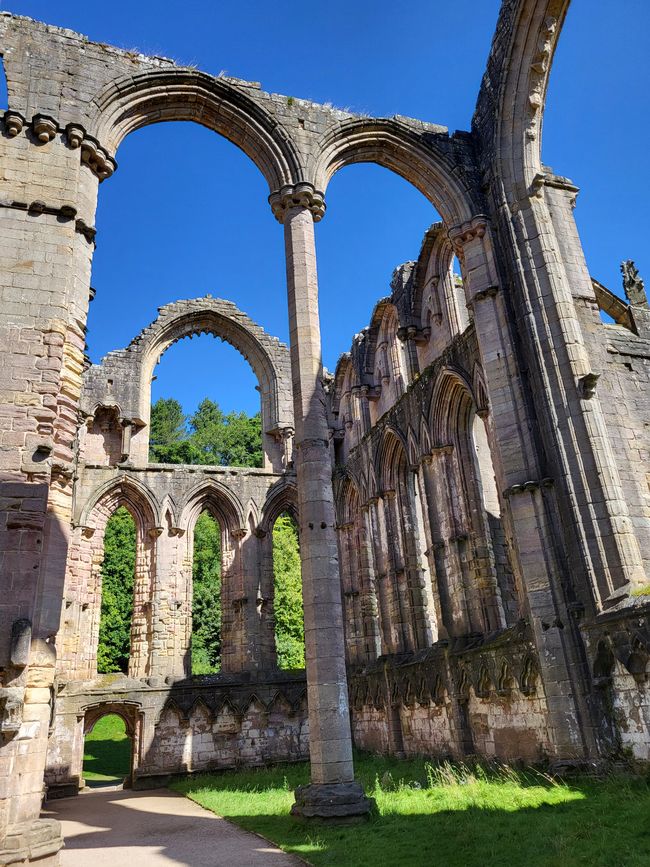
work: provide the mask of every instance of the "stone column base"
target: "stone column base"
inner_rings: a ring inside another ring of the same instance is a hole
[[[0,865],[18,865],[35,864],[39,867],[59,867],[59,852],[63,845],[60,823],[53,819],[39,819],[30,823],[26,823],[10,827],[6,836],[0,843]]]
[[[361,785],[355,781],[346,783],[314,784],[298,787],[295,791],[295,802],[291,809],[291,816],[309,819],[355,820],[367,818],[374,805],[374,800],[366,797]]]

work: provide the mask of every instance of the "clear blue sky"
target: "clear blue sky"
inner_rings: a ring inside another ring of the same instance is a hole
[[[109,5],[65,0],[16,0],[0,7],[85,33],[94,40],[163,55],[208,71],[261,81],[263,88],[380,116],[400,113],[444,124],[451,129],[468,129],[498,12],[499,0],[472,0],[464,4],[419,0],[398,4],[389,0],[331,0],[327,3],[186,0],[183,4],[114,0]],[[266,183],[253,164],[229,142],[193,124],[160,124],[128,136],[117,154],[119,170],[101,186],[97,224],[99,232],[92,279],[98,295],[91,307],[88,342],[93,360],[125,344],[155,317],[157,305],[209,293],[231,299],[273,334],[287,338],[282,229],[269,212]],[[574,0],[562,35],[552,75],[544,131],[543,157],[558,173],[570,176],[582,189],[576,214],[592,275],[620,292],[619,261],[632,257],[650,284],[646,207],[649,191],[647,162],[650,12],[648,0]],[[424,198],[401,179],[378,166],[348,166],[334,178],[328,191],[328,214],[317,227],[324,357],[329,369],[368,320],[375,300],[387,293],[393,267],[418,255],[421,237],[436,215]],[[210,338],[178,343],[162,358],[153,396],[177,396],[189,413],[205,394],[217,399],[225,409],[257,409],[258,400],[251,371],[235,351]]]

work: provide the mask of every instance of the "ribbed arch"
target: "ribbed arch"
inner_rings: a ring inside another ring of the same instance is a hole
[[[469,424],[469,416],[476,406],[470,380],[466,373],[460,369],[444,368],[437,380],[432,395],[429,414],[434,447],[447,445],[451,443],[460,426]]]
[[[236,144],[256,165],[265,177],[271,192],[300,179],[302,172],[296,149],[286,131],[260,104],[249,97],[244,88],[196,70],[184,69],[159,69],[111,82],[94,100],[95,110],[91,125],[103,146],[112,154],[116,152],[122,140],[131,132],[150,124],[168,121],[193,121],[209,128]]]
[[[222,529],[234,534],[246,530],[246,518],[242,504],[232,491],[216,479],[210,478],[201,481],[190,490],[186,496],[181,510],[180,527],[192,534],[197,518],[204,511],[209,512],[217,521]]]
[[[116,479],[112,479],[97,488],[82,510],[79,522],[80,526],[95,528],[117,510],[120,506],[124,506],[132,515],[138,527],[143,531],[158,526],[162,526],[162,512],[161,507],[152,491],[143,483],[136,479],[122,475]]]
[[[288,513],[298,524],[297,488],[295,482],[291,481],[283,481],[274,486],[269,493],[263,507],[260,523],[260,529],[267,533],[272,532],[273,527],[278,517],[283,513]]]
[[[449,137],[443,132],[416,132],[395,119],[351,119],[328,131],[320,142],[320,150],[314,171],[315,185],[324,192],[333,175],[344,166],[362,162],[376,163],[393,171],[415,186],[435,207],[447,225],[452,226],[468,220],[482,209],[473,202],[467,185],[460,179],[452,161],[442,152]]]

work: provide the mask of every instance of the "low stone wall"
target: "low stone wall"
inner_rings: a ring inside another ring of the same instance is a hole
[[[350,683],[354,740],[357,746],[375,752],[457,759],[469,754],[509,761],[539,762],[552,754],[546,704],[532,643],[525,624],[520,624],[490,640],[471,647],[440,641],[427,651],[384,658],[351,674]]]
[[[133,740],[131,784],[138,789],[165,785],[171,774],[254,766],[307,759],[309,754],[305,677],[303,673],[275,672],[262,679],[233,675],[199,677],[160,686],[129,678],[105,676],[95,681],[68,683],[59,691],[50,739],[45,779],[50,797],[75,794],[83,783],[82,772],[84,736],[105,713],[117,713],[124,719],[127,731]]]

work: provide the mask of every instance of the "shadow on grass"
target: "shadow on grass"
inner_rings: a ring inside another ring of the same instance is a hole
[[[372,757],[357,757],[357,775],[371,795],[377,798],[378,811],[367,823],[349,826],[297,822],[289,814],[293,787],[307,781],[308,767],[295,765],[178,780],[172,787],[244,828],[260,834],[315,865],[362,867],[444,864],[455,867],[499,867],[503,865],[626,867],[650,866],[650,786],[645,778],[619,776],[600,780],[584,777],[561,784],[533,771],[515,772],[508,768],[492,769],[459,771],[449,782],[437,782],[422,760],[402,761]],[[446,774],[452,766],[442,766]]]

